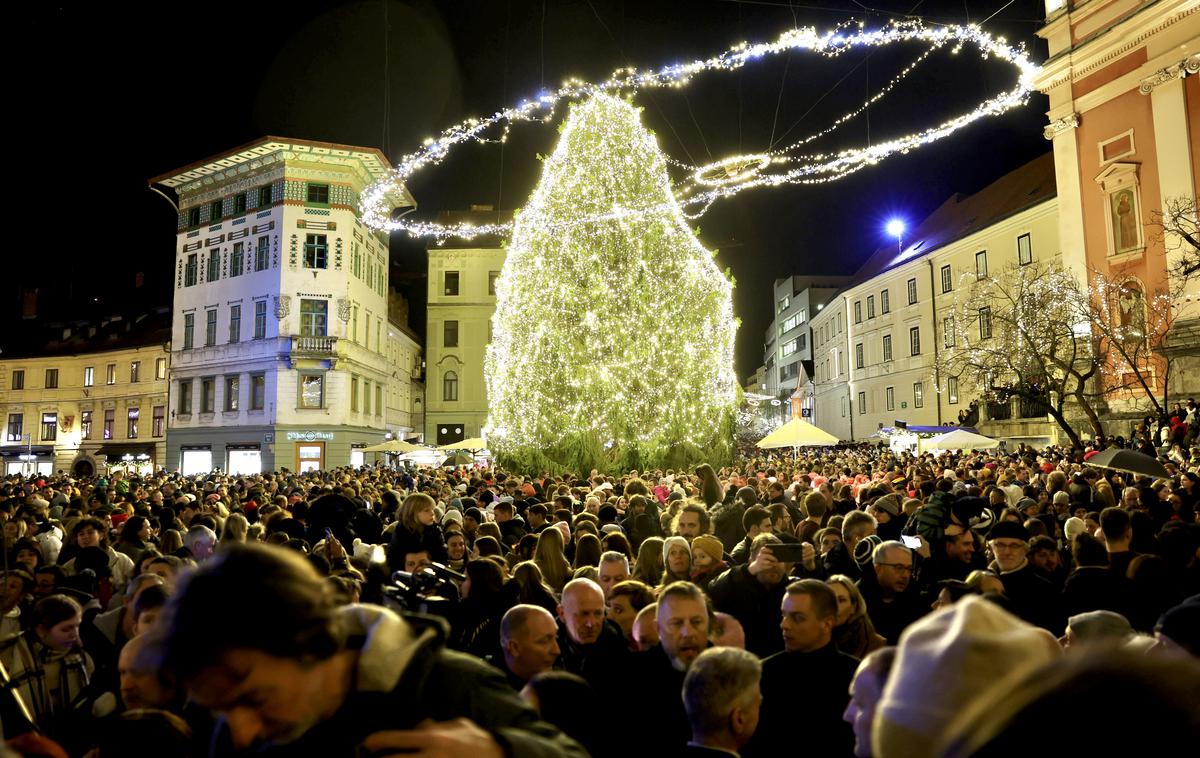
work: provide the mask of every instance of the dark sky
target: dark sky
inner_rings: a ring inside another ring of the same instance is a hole
[[[43,311],[63,316],[86,306],[116,312],[134,303],[170,303],[175,214],[165,200],[146,189],[147,178],[268,134],[380,147],[395,159],[462,118],[489,113],[573,75],[599,81],[620,65],[652,68],[716,54],[739,40],[770,40],[797,23],[825,29],[851,17],[875,26],[909,12],[937,23],[986,22],[988,31],[1028,45],[1035,60],[1044,60],[1041,0],[876,1],[688,0],[475,0],[264,3],[212,0],[202,3],[156,3],[134,13],[119,5],[85,2],[35,4],[12,27],[38,54],[9,60],[10,81],[22,139],[9,149],[21,175],[15,274],[7,283],[5,322],[11,322],[21,283],[41,286]],[[893,213],[917,220],[954,192],[971,192],[1050,148],[1040,135],[1046,103],[1040,95],[1013,113],[972,126],[949,139],[829,185],[749,191],[714,206],[698,223],[702,239],[736,275],[735,311],[742,321],[737,350],[737,371],[744,379],[760,362],[773,278],[790,274],[847,274],[884,241],[880,226]],[[781,55],[736,73],[709,74],[683,90],[649,91],[635,97],[667,155],[700,164],[736,151],[751,152],[819,130],[862,101],[923,50],[912,45],[847,54],[835,60]],[[822,144],[824,150],[856,146],[919,130],[1012,86],[1014,75],[1003,63],[936,53],[893,93]],[[554,148],[555,128],[518,124],[506,146],[463,147],[444,164],[417,175],[410,186],[425,216],[482,202],[518,208],[532,188],[540,165],[534,155]],[[412,326],[423,333],[424,246],[397,235],[392,242],[392,277],[414,302]],[[144,274],[146,286],[131,290],[136,271]]]

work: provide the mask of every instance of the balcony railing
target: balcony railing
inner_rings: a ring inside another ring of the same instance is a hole
[[[336,352],[337,337],[325,336],[292,336],[292,354],[303,354],[325,356],[334,356]]]

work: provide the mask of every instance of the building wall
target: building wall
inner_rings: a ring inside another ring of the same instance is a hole
[[[165,463],[165,426],[170,355],[160,343],[135,348],[70,355],[6,360],[0,362],[0,423],[4,424],[0,445],[6,473],[27,471],[16,456],[29,450],[29,441],[9,438],[9,425],[13,414],[22,414],[22,435],[31,435],[40,468],[75,472],[75,464],[81,461],[98,473],[124,468],[125,464],[115,457],[107,459],[99,452],[102,445],[145,445],[148,458],[142,467],[162,467]],[[42,414],[54,414],[56,423],[53,441],[43,438]],[[46,388],[46,369],[58,370],[57,388]],[[130,436],[130,411],[137,411],[136,436]],[[111,436],[105,436],[105,412],[112,412]],[[23,389],[14,389],[14,373],[23,371]],[[90,434],[85,437],[84,423],[87,412],[91,414]],[[161,430],[155,435],[156,409],[163,419]],[[85,384],[85,368],[93,368],[91,386]],[[108,383],[108,365],[115,365],[114,382]],[[138,365],[138,381],[132,381],[131,370],[135,361]]]
[[[437,444],[481,436],[488,414],[488,402],[483,370],[486,347],[490,339],[491,319],[496,307],[495,295],[489,291],[489,276],[500,273],[506,253],[502,248],[450,248],[434,247],[429,249],[429,275],[427,316],[425,434],[426,442]],[[459,272],[458,295],[446,295],[446,272]],[[445,325],[447,321],[457,322],[457,346],[445,344]],[[452,373],[457,379],[457,399],[447,398],[446,378]]]
[[[813,343],[815,376],[814,381],[814,393],[815,397],[812,423],[843,440],[853,439],[854,421],[849,395],[847,345],[847,322],[846,299],[840,294],[821,307],[810,321]]]

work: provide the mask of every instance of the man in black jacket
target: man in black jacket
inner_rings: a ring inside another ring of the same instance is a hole
[[[1022,619],[1055,634],[1060,634],[1065,625],[1065,619],[1059,606],[1059,596],[1050,581],[1043,577],[1028,559],[1029,534],[1023,525],[1009,521],[996,522],[989,533],[988,544],[996,559],[989,567],[997,572],[1004,586],[1005,595],[1010,602],[1013,612]]]
[[[622,678],[630,653],[628,643],[619,625],[606,618],[605,598],[601,587],[590,579],[582,578],[570,581],[565,585],[557,611],[559,619],[558,643],[561,651],[559,667],[586,679],[602,698],[607,695],[621,696],[624,683]]]
[[[236,545],[222,551],[184,580],[148,641],[142,661],[174,675],[197,703],[219,716],[210,754],[221,757],[251,751],[260,756],[356,756],[363,749],[374,753],[485,758],[508,756],[584,756],[583,748],[531,711],[496,670],[475,658],[445,649],[443,625],[404,618],[386,609],[367,605],[335,606],[320,577],[301,555],[276,546]]]
[[[710,584],[709,593],[715,609],[730,614],[742,624],[746,638],[746,649],[762,657],[783,649],[778,630],[781,618],[780,605],[788,577],[788,566],[775,558],[769,546],[782,544],[773,534],[761,534],[752,542],[748,564],[730,568]]]
[[[857,584],[866,604],[868,613],[878,633],[887,639],[889,645],[896,645],[904,629],[928,610],[911,579],[913,573],[914,559],[912,550],[899,541],[887,541],[877,545],[872,553],[872,564]]]
[[[859,660],[840,651],[832,641],[832,632],[836,623],[837,597],[825,583],[814,579],[805,579],[788,584],[782,604],[782,636],[785,650],[763,660],[762,688],[763,702],[758,729],[744,753],[748,756],[772,754],[782,745],[795,742],[804,746],[805,753],[815,756],[845,756],[853,753],[854,737],[851,726],[841,719],[849,700],[849,688]],[[798,723],[803,732],[797,732]]]

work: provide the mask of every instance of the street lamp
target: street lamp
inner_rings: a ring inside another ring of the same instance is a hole
[[[902,252],[902,242],[903,236],[906,230],[906,224],[902,219],[894,218],[888,221],[885,228],[888,235],[892,236],[897,238],[898,248],[898,254]]]

